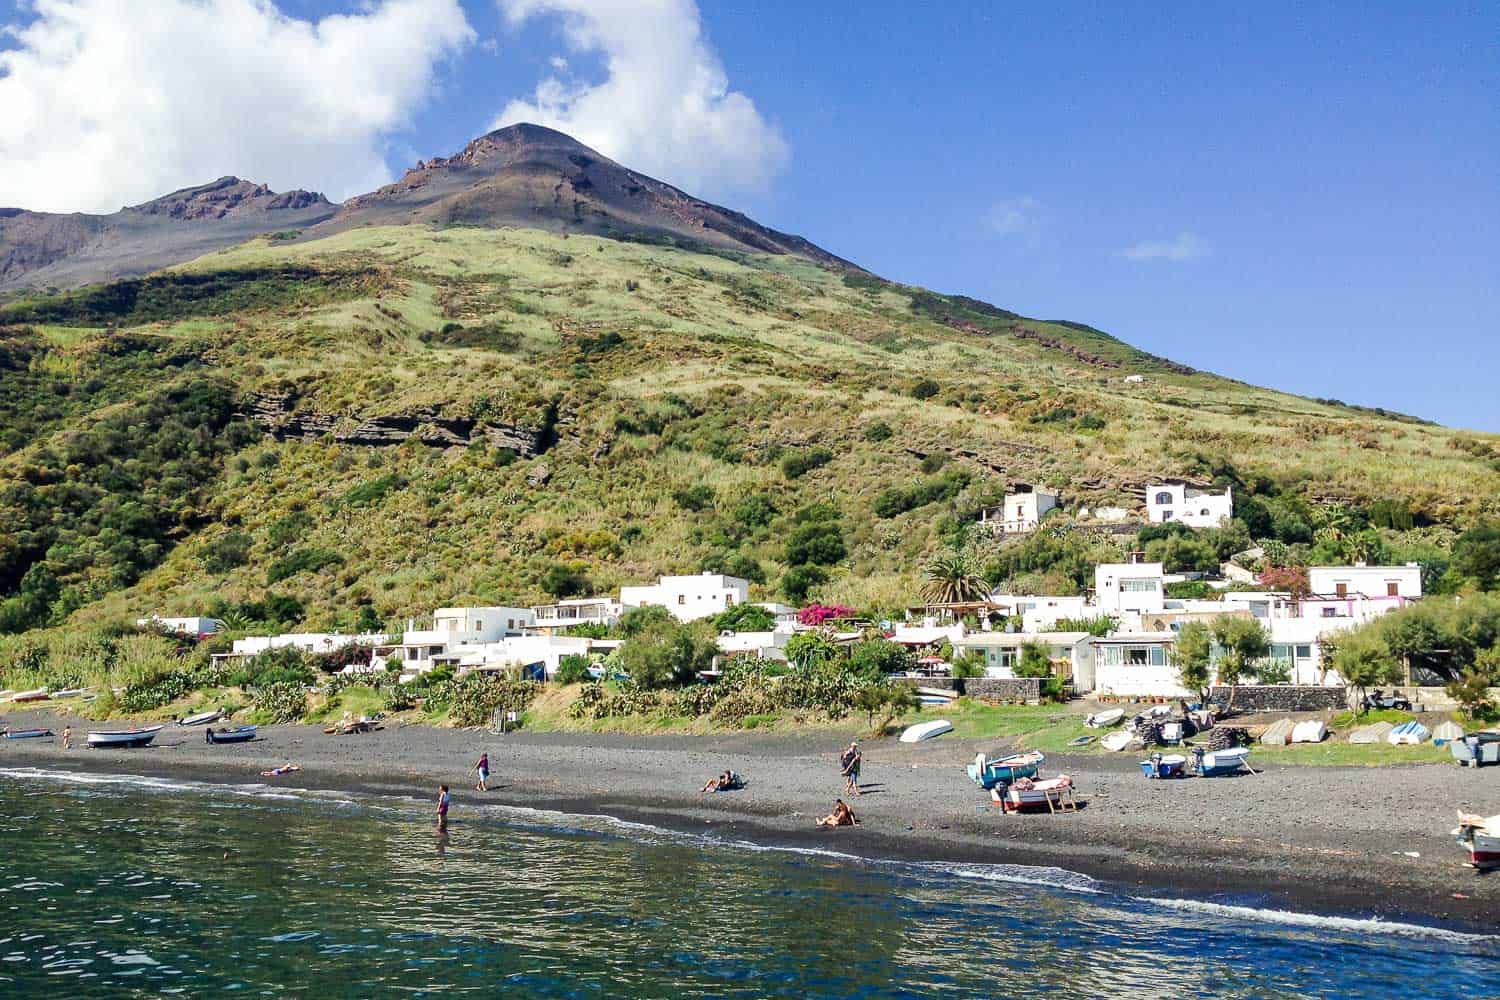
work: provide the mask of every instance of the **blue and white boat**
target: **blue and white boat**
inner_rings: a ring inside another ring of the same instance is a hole
[[[1468,734],[1462,738],[1450,741],[1447,745],[1453,757],[1460,765],[1476,767],[1493,764],[1500,764],[1500,729],[1490,729]]]
[[[48,737],[54,735],[50,729],[44,728],[8,729],[4,730],[4,737],[9,740],[15,740]]]
[[[1140,762],[1142,772],[1147,778],[1156,779],[1178,778],[1186,776],[1187,758],[1180,754],[1161,755],[1153,753],[1149,759]]]
[[[1386,736],[1387,742],[1393,745],[1417,745],[1428,740],[1430,733],[1426,726],[1414,720],[1397,726]]]
[[[256,737],[257,727],[253,725],[243,725],[232,729],[222,729],[216,732],[211,728],[206,730],[206,741],[211,744],[231,744],[247,742],[252,740]]]
[[[1000,786],[1008,786],[1022,778],[1035,779],[1046,757],[1039,751],[1028,751],[1023,753],[992,760],[982,753],[978,754],[973,762],[967,765],[967,773],[975,783],[988,790]]]
[[[1194,748],[1194,768],[1201,777],[1216,777],[1248,772],[1248,757],[1251,751],[1250,747],[1236,747],[1213,751],[1206,751],[1201,748]]]

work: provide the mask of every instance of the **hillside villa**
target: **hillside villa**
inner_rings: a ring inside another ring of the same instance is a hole
[[[534,606],[532,610],[534,618],[532,628],[548,633],[580,625],[611,627],[617,623],[625,608],[619,601],[610,597],[594,596],[596,597],[564,599],[552,604]]]
[[[1035,644],[1041,647],[1053,664],[1053,675],[1062,678],[1081,691],[1093,690],[1095,669],[1092,647],[1093,636],[1086,632],[1040,632],[1034,633],[976,632],[951,640],[956,652],[977,652],[983,657],[986,678],[1012,678],[1026,646]]]
[[[663,606],[680,621],[689,622],[719,614],[728,608],[748,601],[749,581],[740,578],[706,571],[698,575],[664,576],[654,585],[621,587],[620,604],[627,608],[655,605]]]
[[[1149,484],[1146,489],[1147,516],[1150,523],[1158,524],[1175,521],[1193,528],[1221,527],[1233,517],[1232,490],[1227,486],[1221,495],[1196,489],[1181,483]]]
[[[206,638],[223,630],[224,624],[220,619],[199,616],[191,617],[162,617],[154,615],[136,620],[136,626],[141,629],[156,628],[173,634],[200,640]]]
[[[997,528],[1002,534],[1023,534],[1037,530],[1041,521],[1048,512],[1058,507],[1058,495],[1044,490],[1018,484],[1017,490],[1005,494],[1003,506],[987,508],[981,511],[980,527]]]

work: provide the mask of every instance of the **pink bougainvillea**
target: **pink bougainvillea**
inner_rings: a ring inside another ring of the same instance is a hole
[[[799,620],[802,624],[810,626],[820,626],[830,622],[855,616],[855,609],[842,605],[831,605],[813,604],[799,610]]]
[[[1260,585],[1270,590],[1288,592],[1295,598],[1306,597],[1310,589],[1308,574],[1306,567],[1269,567],[1261,571],[1258,578]]]

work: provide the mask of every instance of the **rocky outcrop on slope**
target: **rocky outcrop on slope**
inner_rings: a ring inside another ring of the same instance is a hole
[[[244,415],[278,440],[316,440],[329,437],[341,444],[370,447],[401,445],[412,440],[433,447],[463,447],[480,441],[490,447],[510,449],[522,458],[534,458],[546,450],[546,430],[445,415],[430,407],[420,407],[403,413],[382,415],[355,420],[298,406],[298,398],[293,393],[258,393],[245,400]]]

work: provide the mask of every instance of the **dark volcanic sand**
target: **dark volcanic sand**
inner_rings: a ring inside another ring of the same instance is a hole
[[[311,726],[262,727],[263,738],[242,746],[208,746],[200,729],[166,728],[146,750],[80,749],[88,723],[43,712],[16,712],[0,720],[15,727],[74,724],[75,748],[65,754],[56,740],[0,741],[0,767],[72,768],[226,782],[280,781],[292,786],[430,798],[442,781],[454,791],[454,820],[461,823],[465,803],[477,800],[618,817],[680,830],[773,845],[818,846],[867,857],[1057,866],[1140,889],[1314,912],[1433,919],[1495,932],[1500,921],[1500,875],[1482,876],[1461,864],[1464,856],[1450,836],[1456,807],[1489,815],[1500,811],[1500,768],[1466,769],[1450,764],[1344,767],[1266,765],[1259,776],[1148,782],[1138,771],[1137,754],[1049,756],[1044,774],[1071,773],[1085,806],[1078,814],[1003,816],[962,771],[975,752],[999,750],[997,743],[944,738],[916,746],[885,740],[865,742],[864,795],[851,800],[862,825],[823,832],[812,826],[842,792],[836,757],[849,736],[834,732],[652,737],[580,733],[494,735],[407,725],[360,736],[332,737]],[[745,791],[704,795],[697,791],[707,779],[729,767],[749,779]],[[465,771],[487,749],[494,771],[489,794],[477,793]],[[282,779],[261,779],[258,772],[291,760],[305,770]]]

